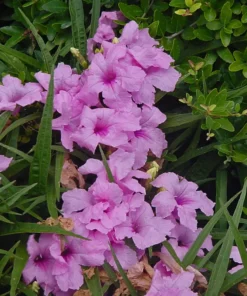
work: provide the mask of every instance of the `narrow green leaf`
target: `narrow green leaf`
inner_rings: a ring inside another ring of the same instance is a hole
[[[90,34],[90,38],[91,38],[95,35],[98,25],[98,21],[100,14],[100,0],[93,0],[92,13],[91,19]]]
[[[47,206],[50,216],[55,219],[58,217],[57,207],[56,206],[56,194],[55,181],[53,176],[49,176],[48,178],[47,191],[46,198],[47,196]]]
[[[37,30],[33,24],[32,24],[28,18],[20,8],[18,8],[18,9],[26,23],[28,28],[32,31],[32,33],[36,40],[40,48],[45,66],[47,71],[50,72],[53,64],[53,60],[51,54],[50,54],[44,41],[40,35],[39,35]]]
[[[0,215],[0,221],[6,223],[13,224],[13,222],[6,218],[2,215]]]
[[[115,182],[114,178],[111,171],[106,158],[104,153],[103,150],[99,144],[99,148],[102,159],[105,169],[106,170],[109,181],[110,182]]]
[[[173,127],[182,126],[187,124],[191,124],[201,119],[203,119],[203,116],[201,115],[194,115],[189,113],[187,114],[182,114],[168,115],[167,118],[166,122],[160,126],[162,128],[160,129],[165,129]]]
[[[18,59],[8,54],[4,53],[0,51],[0,59],[6,63],[15,70],[18,75],[21,75],[19,74],[24,73],[24,79],[28,74],[27,69],[25,65]]]
[[[81,0],[70,0],[69,3],[69,8],[72,25],[72,28],[73,46],[78,49],[83,56],[86,56],[86,51],[87,53],[86,46],[87,48],[86,41],[87,40],[86,33],[84,23],[84,13],[83,4]]]
[[[10,55],[14,57],[19,59],[21,61],[30,66],[34,67],[38,69],[40,69],[42,65],[35,59],[21,52],[14,49],[8,47],[4,45],[0,44],[0,51],[1,51]]]
[[[55,196],[58,202],[60,199],[60,183],[61,175],[63,167],[64,161],[64,152],[59,152],[58,150],[56,154],[55,167],[55,181],[54,179],[55,185]]]
[[[39,233],[53,233],[67,236],[71,236],[83,239],[88,240],[88,239],[76,234],[72,232],[67,231],[58,226],[49,226],[40,224],[25,222],[18,222],[12,225],[8,224],[0,225],[0,236],[15,235],[15,234],[32,233],[30,234]]]
[[[227,271],[229,258],[234,239],[231,228],[229,228],[226,234],[219,254],[211,274],[207,290],[205,296],[218,296],[220,293],[221,288],[223,284]],[[243,208],[244,201],[246,196],[247,183],[247,179],[244,184],[242,192],[233,216],[233,222],[237,229],[239,224]],[[223,211],[225,211],[226,207],[224,207],[226,206],[222,207]]]
[[[246,269],[244,268],[232,274],[227,274],[226,278],[225,279],[224,283],[221,289],[221,292],[225,292],[227,291],[235,285],[246,278]]]
[[[36,197],[34,201],[32,202],[28,208],[26,208],[22,215],[24,215],[28,213],[37,205],[46,201],[46,196],[39,196],[41,197]]]
[[[217,170],[216,173],[216,206],[215,208],[217,212],[221,207],[221,205],[226,203],[227,201],[227,171],[225,170]],[[226,229],[227,227],[227,223],[223,216],[222,218],[224,219],[220,219],[219,224],[219,228],[222,229]]]
[[[118,280],[115,272],[111,265],[106,261],[105,261],[103,265],[103,267],[109,277],[113,283],[117,281]]]
[[[10,116],[11,116],[11,112],[7,111],[6,111],[0,114],[0,135],[3,129],[6,125],[8,121]]]
[[[110,246],[111,252],[114,260],[119,272],[123,279],[129,291],[131,296],[137,296],[137,294],[132,284],[128,278],[121,265],[114,251],[114,250],[110,244]]]
[[[17,248],[16,251],[16,256],[14,260],[13,269],[11,274],[10,285],[10,296],[16,296],[16,292],[19,282],[21,278],[22,272],[24,268],[28,258],[28,256],[25,245],[21,243]]]
[[[3,131],[0,135],[0,141],[10,132],[16,128],[23,125],[28,122],[38,118],[41,115],[36,114],[32,114],[30,115],[29,115],[25,117],[19,119],[15,121]]]
[[[68,8],[67,4],[63,1],[59,0],[52,0],[44,3],[41,8],[46,11],[53,13],[65,13]]]
[[[21,157],[31,163],[33,159],[33,157],[17,149],[4,144],[0,143],[0,147],[1,146],[10,151]]]
[[[98,268],[95,268],[95,273],[90,279],[85,276],[85,280],[87,284],[87,286],[90,291],[92,295],[93,296],[103,296],[103,293],[100,279],[99,274]]]
[[[203,229],[198,236],[196,240],[190,248],[188,252],[186,254],[183,260],[183,264],[186,266],[192,264],[197,255],[197,254],[203,243],[208,236],[215,225],[219,220],[224,213],[224,209],[228,207],[238,196],[241,193],[239,193],[234,196],[222,207],[218,210],[206,225]]]
[[[47,185],[47,181],[51,159],[52,130],[53,107],[54,85],[54,72],[52,68],[52,71],[49,85],[49,89],[46,103],[44,107],[41,121],[37,138],[37,143],[35,147],[34,159],[31,165],[30,171],[30,175],[29,184],[37,183],[37,192],[42,193],[46,192]]]
[[[163,244],[164,246],[172,257],[176,262],[177,263],[182,267],[185,268],[185,267],[177,255],[174,249],[171,244],[167,241],[164,241]]]
[[[2,276],[4,269],[11,257],[13,257],[14,254],[13,254],[15,250],[18,246],[20,243],[20,241],[16,242],[18,243],[14,243],[16,244],[12,247],[11,248],[8,252],[9,253],[5,255],[0,261],[0,278],[2,278]]]

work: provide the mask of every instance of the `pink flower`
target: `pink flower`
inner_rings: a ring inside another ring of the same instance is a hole
[[[68,237],[62,241],[58,235],[54,235],[54,241],[49,248],[51,255],[55,260],[55,261],[52,267],[52,274],[55,278],[57,284],[60,290],[66,292],[70,289],[77,290],[81,287],[83,283],[83,279],[82,270],[80,264],[80,256],[81,252],[85,251],[82,244],[81,245],[81,240],[74,238]]]
[[[2,172],[6,170],[9,166],[13,158],[9,158],[4,156],[5,155],[0,155],[0,172]],[[0,179],[1,181],[1,177]]]
[[[27,249],[29,257],[28,261],[23,271],[23,275],[24,279],[27,284],[31,283],[35,278],[39,283],[44,285],[44,287],[54,287],[55,283],[55,280],[52,274],[52,268],[55,262],[54,258],[50,254],[49,248],[53,242],[53,236],[49,234],[41,234],[38,242],[35,240],[34,235],[30,235],[27,245]]]
[[[55,70],[54,71],[54,93],[57,94],[62,90],[65,91],[69,91],[71,94],[76,93],[78,88],[79,84],[80,75],[76,74],[73,73],[73,71],[69,65],[65,65],[64,63],[59,63]],[[35,74],[35,77],[42,87],[47,91],[49,87],[50,78],[50,74],[39,72]],[[44,97],[46,101],[46,96],[47,92],[46,91]]]
[[[85,106],[81,115],[81,120],[80,127],[77,131],[72,134],[71,139],[81,146],[86,148],[90,150],[94,153],[96,148],[99,143],[107,145],[114,147],[118,147],[123,144],[127,143],[128,139],[126,131],[133,131],[139,129],[139,120],[130,114],[130,117],[128,118],[121,114],[110,109],[104,108],[95,109],[93,110]]]
[[[146,163],[148,151],[151,150],[157,157],[161,157],[162,152],[167,146],[167,142],[164,134],[161,130],[156,127],[162,123],[166,120],[166,116],[155,107],[150,108],[145,106],[143,106],[141,113],[140,125],[141,127],[140,129],[135,131],[131,134],[129,132],[129,140],[130,138],[129,144],[122,147],[124,149],[130,150],[135,152],[135,161],[134,168],[138,168],[142,167]]]
[[[162,191],[155,196],[152,202],[152,206],[156,208],[157,215],[161,217],[165,218],[171,215],[176,219],[179,219],[180,223],[195,232],[197,228],[196,209],[200,209],[204,214],[209,216],[213,215],[213,211],[214,203],[206,197],[206,195],[200,191],[197,191],[198,187],[195,183],[189,182],[185,179],[180,177],[174,173],[165,173],[162,174],[152,182],[152,185],[159,188],[164,188],[164,191]]]
[[[108,164],[113,175],[114,181],[118,184],[125,194],[135,192],[145,193],[145,188],[141,186],[139,182],[134,178],[141,178],[145,179],[150,178],[148,174],[138,170],[134,170],[133,168],[135,161],[135,153],[126,152],[122,149],[118,149],[118,150],[111,154],[109,158]],[[106,171],[104,166],[102,162],[98,160],[94,159],[89,159],[84,165],[79,168],[79,172],[83,175],[90,174],[96,174],[99,179],[107,180],[108,179]]]
[[[202,229],[198,229],[194,232],[182,225],[177,224],[172,230],[170,235],[169,238],[169,242],[172,246],[180,260],[183,260],[184,257],[194,242],[197,238]],[[203,248],[209,251],[213,248],[211,237],[209,235],[202,245],[198,253],[198,256],[202,257],[204,256],[204,252]],[[166,248],[162,247],[162,252],[168,254],[168,252]]]
[[[194,278],[194,274],[190,272],[182,271],[178,274],[171,273],[161,262],[156,265],[155,272],[150,289],[145,296],[188,296],[199,295],[196,293],[192,292],[190,286],[192,285]]]
[[[151,207],[148,203],[144,202],[142,206],[138,208],[135,212],[130,212],[127,220],[123,223],[116,227],[115,228],[116,239],[124,239],[125,237],[132,238],[137,248],[142,249],[142,250],[166,240],[166,236],[170,234],[171,230],[174,226],[172,222],[159,217],[155,217]]]
[[[238,247],[234,246],[233,246],[231,251],[230,258],[233,259],[234,262],[238,264],[238,265],[230,269],[229,272],[230,273],[232,274],[244,268],[244,265],[243,267],[241,256],[239,252]]]
[[[21,80],[15,77],[11,77],[10,75],[6,75],[2,80],[3,85],[0,85],[0,111],[6,110],[13,111],[14,111],[17,106],[21,106],[23,107],[31,104],[37,101],[41,101],[41,95],[42,89],[39,85],[38,83],[26,83],[24,86],[21,81]]]
[[[128,97],[127,92],[139,91],[142,83],[146,75],[144,71],[140,68],[135,66],[123,64],[118,61],[126,56],[126,47],[118,44],[111,47],[107,52],[105,56],[100,53],[96,54],[93,59],[89,69],[87,73],[88,79],[88,83],[89,91],[92,87],[97,93],[102,93],[104,98],[108,100],[115,100],[117,96]]]

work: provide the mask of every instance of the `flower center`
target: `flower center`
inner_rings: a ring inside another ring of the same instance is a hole
[[[106,136],[108,133],[108,127],[99,123],[97,123],[94,129],[94,133],[101,136]]]
[[[105,84],[111,84],[116,78],[116,73],[112,71],[107,71],[104,75],[103,80]]]

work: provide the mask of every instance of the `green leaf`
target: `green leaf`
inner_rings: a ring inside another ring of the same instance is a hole
[[[167,115],[167,119],[165,123],[160,126],[162,128],[160,129],[165,129],[173,127],[181,126],[194,123],[203,118],[203,116],[201,115],[195,115],[188,113],[186,114],[177,114]]]
[[[0,143],[0,147],[1,146],[6,149],[16,154],[17,155],[18,155],[24,159],[31,163],[33,159],[33,157],[17,149],[7,145]]]
[[[0,215],[0,221],[6,223],[13,224],[13,222],[6,218],[2,215]]]
[[[226,234],[221,248],[212,272],[210,278],[207,291],[206,292],[205,296],[218,296],[220,293],[221,288],[223,284],[227,271],[229,258],[233,243],[233,239],[234,240],[231,228],[229,228]],[[233,222],[237,229],[239,224],[243,208],[244,202],[246,195],[247,184],[247,180],[246,180],[243,187],[242,192],[233,216]],[[224,205],[222,208],[225,213],[225,211],[226,207]]]
[[[22,73],[23,71],[25,77],[26,76],[27,74],[27,69],[25,65],[18,59],[14,57],[4,53],[0,51],[0,59],[5,62],[5,63],[9,65],[15,70],[18,75]],[[24,80],[25,78],[24,76]]]
[[[237,20],[238,19],[234,19],[232,20],[231,20],[229,24],[228,23],[227,28],[232,29],[237,29],[241,27],[242,27],[242,25],[241,21]]]
[[[171,1],[170,1],[169,5],[172,7],[180,8],[184,8],[185,6],[185,1],[183,0],[173,0]]]
[[[139,6],[135,5],[128,5],[124,3],[121,2],[118,4],[119,8],[125,17],[131,20],[136,20],[137,17],[141,17],[143,15],[143,11],[142,10]]]
[[[85,275],[85,280],[88,288],[93,296],[103,296],[102,288],[100,279],[99,274],[98,268],[95,268],[95,273],[90,279],[86,276]]]
[[[197,10],[201,8],[202,3],[197,3],[193,4],[190,8],[190,12],[193,13],[197,11]]]
[[[215,119],[215,122],[219,123],[221,128],[230,132],[236,131],[235,130],[235,129],[233,125],[229,120],[230,119],[224,118],[218,118],[220,119]]]
[[[37,29],[35,27],[30,21],[20,8],[18,8],[18,9],[26,23],[28,28],[32,31],[32,33],[36,40],[40,48],[45,66],[47,71],[50,72],[53,62],[51,54],[50,54],[44,41],[38,33]]]
[[[83,4],[81,0],[69,0],[69,7],[70,15],[72,23],[72,27],[73,45],[75,48],[79,49],[80,53],[84,56],[86,56],[87,49],[87,45],[86,44],[87,40],[84,22],[84,13]]]
[[[189,28],[185,28],[185,29],[182,33],[182,38],[185,40],[192,40],[196,38],[194,34],[194,29],[191,27],[187,27]]]
[[[54,84],[54,72],[52,68],[49,86],[48,94],[45,106],[44,105],[43,113],[41,121],[37,138],[37,142],[35,147],[34,158],[30,168],[30,173],[29,182],[30,184],[34,183],[38,184],[36,190],[41,193],[46,193],[47,181],[51,159],[52,128],[53,108]]]
[[[102,148],[101,149],[101,145],[99,145],[99,148],[102,159],[105,169],[106,170],[109,182],[115,182],[114,178],[109,166],[106,158]]]
[[[222,287],[221,290],[223,292],[227,291],[238,283],[245,279],[247,274],[245,268],[244,268],[232,274],[227,274]]]
[[[20,243],[16,250],[16,256],[14,260],[13,269],[11,274],[10,285],[10,296],[16,296],[16,291],[20,280],[22,275],[22,272],[25,266],[28,259],[28,255],[27,253],[25,244]]]
[[[95,35],[98,25],[98,21],[100,14],[100,0],[93,0],[92,13],[91,21],[90,32],[90,38],[91,38]]]
[[[46,197],[48,212],[49,210],[49,214],[52,218],[57,219],[58,215],[56,204],[56,186],[55,181],[53,176],[49,176],[48,178],[47,191]]]
[[[60,152],[58,150],[56,154],[55,167],[55,181],[54,179],[55,185],[55,195],[58,202],[60,199],[60,183],[61,175],[64,163],[64,152]]]
[[[224,47],[228,47],[230,43],[231,39],[231,35],[226,33],[225,33],[224,29],[221,29],[220,32],[220,38],[222,43]]]
[[[10,117],[11,113],[12,112],[7,111],[3,112],[0,114],[0,135],[3,129],[6,125]]]
[[[149,33],[151,36],[151,37],[155,38],[157,34],[159,26],[159,21],[154,21],[154,22],[150,24],[148,28],[149,28]]]
[[[229,67],[229,71],[234,72],[236,72],[242,70],[246,67],[247,64],[243,62],[239,61],[236,61],[232,63]]]
[[[206,26],[209,30],[216,31],[220,30],[222,27],[222,23],[218,20],[214,20],[214,21],[206,23]]]
[[[67,231],[58,226],[49,226],[40,224],[25,222],[18,222],[14,224],[2,225],[0,225],[0,236],[12,235],[19,234],[28,233],[32,234],[37,233],[53,233],[67,236],[71,236],[87,240],[87,239],[83,237],[72,232]]]
[[[175,39],[175,37],[172,41],[172,45],[171,49],[170,54],[173,58],[175,60],[177,60],[179,58],[180,54],[180,45],[178,39]]]
[[[140,3],[141,1],[140,5],[141,3],[141,7],[144,12],[148,12],[147,11],[149,7],[149,0],[141,0]]]
[[[197,255],[197,254],[201,247],[203,243],[208,236],[215,225],[219,220],[223,214],[224,213],[224,209],[226,208],[238,197],[239,193],[234,196],[223,206],[218,210],[206,225],[200,233],[195,241],[186,254],[183,260],[183,264],[186,266],[192,264]]]
[[[117,257],[112,246],[110,245],[111,252],[116,265],[118,270],[124,281],[128,289],[131,296],[137,296],[137,294],[132,284],[128,278],[121,265],[118,259],[117,258]]]
[[[209,22],[211,22],[215,20],[216,16],[217,15],[215,10],[211,7],[208,7],[208,8],[204,10],[204,15],[205,19]]]
[[[2,278],[2,276],[4,269],[8,262],[13,256],[14,255],[13,253],[20,243],[20,241],[19,241],[7,252],[9,253],[5,255],[0,261],[0,278]]]
[[[233,63],[234,61],[233,55],[232,55],[231,51],[227,48],[222,48],[218,50],[217,49],[217,53],[222,60],[228,63]]]
[[[247,23],[247,12],[246,12],[242,15],[241,22],[243,23]]]
[[[232,12],[230,3],[229,1],[227,2],[222,6],[220,16],[220,20],[221,22],[224,26],[229,23],[232,17]]]
[[[221,206],[227,202],[227,171],[225,170],[217,170],[216,173],[216,206],[215,208],[217,212],[221,207]],[[220,219],[219,223],[219,228],[223,230],[226,230],[227,228],[227,223],[225,219]]]
[[[46,11],[53,13],[64,13],[66,12],[68,8],[67,4],[63,1],[57,0],[54,0],[47,2],[44,4],[43,4],[41,8]]]
[[[205,27],[199,27],[199,28],[194,30],[194,35],[200,40],[205,41],[209,41],[213,39],[214,37],[213,32],[212,32]]]

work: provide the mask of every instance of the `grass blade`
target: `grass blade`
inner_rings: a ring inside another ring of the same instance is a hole
[[[18,155],[24,159],[31,163],[33,159],[33,157],[28,155],[25,153],[17,149],[4,144],[0,143],[0,147],[1,146],[6,149],[16,154],[17,155]]]
[[[55,168],[55,181],[54,179],[55,185],[55,197],[57,200],[58,202],[60,199],[60,183],[61,175],[63,167],[64,161],[64,152],[58,152],[56,153]]]
[[[21,278],[22,272],[24,268],[28,258],[28,256],[25,245],[21,243],[17,248],[16,251],[16,256],[14,260],[13,269],[11,274],[10,285],[10,296],[14,296],[16,295],[16,291]]]
[[[69,3],[69,8],[72,25],[73,46],[78,49],[83,56],[85,56],[87,51],[87,43],[86,45],[87,38],[84,23],[84,13],[83,4],[81,0],[70,0]]]
[[[52,69],[51,77],[49,85],[49,89],[46,103],[44,107],[43,113],[38,134],[37,139],[37,143],[35,147],[34,158],[30,170],[30,178],[29,180],[30,184],[37,183],[37,192],[43,194],[46,192],[47,186],[47,182],[51,158],[52,131],[53,106],[54,86],[54,72]]]
[[[224,213],[224,209],[228,207],[238,196],[241,193],[238,193],[229,200],[222,208],[218,210],[206,225],[200,233],[195,241],[186,254],[183,260],[183,263],[185,267],[186,267],[191,264],[192,264],[197,255],[198,252],[201,246],[215,225],[219,220],[223,214]]]
[[[59,216],[58,215],[56,204],[56,190],[55,181],[53,176],[49,176],[48,179],[47,192],[46,196],[47,206],[50,216],[55,219]]]
[[[121,265],[114,251],[114,250],[110,244],[110,246],[111,252],[114,260],[119,272],[123,279],[128,289],[131,296],[137,296],[137,294],[132,284],[128,278]]]
[[[11,112],[7,111],[6,111],[2,113],[1,112],[0,119],[0,135],[3,129],[6,125],[10,116],[11,116]]]
[[[246,269],[244,268],[240,270],[233,274],[227,274],[226,278],[225,279],[224,283],[221,290],[223,292],[227,291],[235,285],[241,281],[246,278]]]
[[[226,203],[227,199],[227,171],[225,170],[217,170],[216,173],[216,210],[220,209],[222,205]],[[222,217],[224,219],[220,219],[219,224],[219,228],[223,230],[227,228],[227,224],[226,220]]]
[[[3,131],[0,135],[0,141],[10,132],[16,128],[22,125],[23,125],[28,122],[36,119],[41,115],[38,114],[33,114],[29,115],[25,117],[19,119],[15,121]]]
[[[88,239],[76,234],[72,232],[67,231],[62,228],[58,226],[49,226],[40,224],[25,222],[18,222],[14,224],[2,225],[0,225],[0,236],[4,236],[17,234],[28,233],[32,234],[37,233],[53,233],[67,236],[71,236],[83,239],[88,240]]]
[[[227,272],[228,265],[230,254],[234,239],[233,236],[231,228],[229,228],[226,234],[219,254],[215,264],[209,281],[208,288],[206,292],[205,296],[218,296],[220,292],[222,286]],[[246,180],[244,184],[242,192],[233,216],[233,222],[237,229],[239,224],[243,208],[244,202],[246,196],[247,180]],[[223,211],[225,211],[226,207],[222,207]]]
[[[90,34],[90,38],[91,38],[95,35],[98,25],[98,21],[100,14],[100,0],[93,0],[92,13],[91,19]]]
[[[87,284],[87,286],[90,291],[92,296],[103,296],[103,293],[101,284],[99,274],[98,268],[95,268],[95,273],[90,279],[85,276],[85,280]]]
[[[18,8],[18,9],[26,23],[28,28],[32,31],[32,33],[36,40],[40,48],[44,62],[45,67],[47,72],[50,73],[53,64],[53,60],[51,55],[48,50],[44,41],[40,35],[39,35],[37,30],[33,24],[32,24],[28,18],[20,8]]]
[[[115,182],[114,178],[111,171],[106,158],[104,153],[103,150],[99,144],[99,148],[103,163],[106,170],[109,181],[110,182]]]
[[[0,261],[0,278],[2,278],[2,275],[5,267],[10,259],[14,254],[13,253],[20,243],[20,241],[19,241],[7,252],[9,253],[5,255]]]

